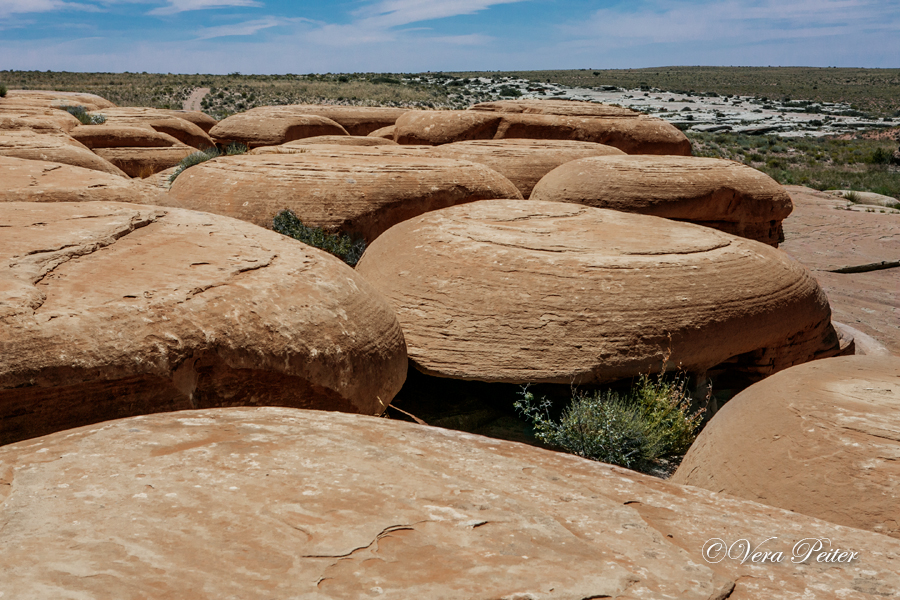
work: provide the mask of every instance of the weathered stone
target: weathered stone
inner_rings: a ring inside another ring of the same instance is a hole
[[[356,157],[404,157],[441,158],[435,151],[436,147],[428,146],[402,146],[395,143],[389,144],[379,144],[368,146],[362,146],[351,144],[299,144],[290,143],[276,146],[263,146],[250,150],[249,155],[294,154],[305,154],[323,157],[341,158],[346,157],[349,161]],[[348,139],[353,139],[353,136],[342,136]]]
[[[156,204],[159,199],[159,190],[117,175],[112,175],[95,170],[49,162],[0,156],[0,202],[64,202],[113,201],[143,204]]]
[[[212,117],[200,111],[164,109],[157,109],[159,112],[183,119],[194,124],[207,133],[216,125],[218,121]]]
[[[29,129],[39,133],[69,133],[81,124],[74,116],[67,112],[53,109],[49,109],[13,106],[0,103],[0,131],[6,131],[24,129]]]
[[[344,128],[332,120],[322,116],[299,114],[287,107],[267,106],[252,109],[223,119],[210,131],[210,135],[222,144],[235,142],[242,143],[251,148],[262,146],[280,145],[293,140],[309,137],[328,135],[348,135]]]
[[[36,90],[9,90],[6,97],[7,102],[37,107],[58,109],[64,106],[81,106],[90,112],[117,107],[114,103],[94,94],[78,92],[67,92]]]
[[[740,497],[840,524],[900,538],[900,357],[849,356],[817,361],[785,370],[744,390],[725,405],[707,425],[685,457],[672,480]]]
[[[277,405],[380,414],[404,382],[407,362],[402,332],[389,305],[359,276],[337,258],[270,231],[240,221],[198,212],[109,202],[57,203],[0,202],[0,207],[0,349],[0,444],[124,416],[182,409],[244,405]]]
[[[167,134],[159,132],[149,127],[94,125],[82,125],[71,131],[69,135],[90,149],[126,147],[170,147],[183,145],[179,140]]]
[[[622,107],[599,103],[582,101],[525,99],[523,100],[503,100],[478,103],[472,106],[468,110],[508,113],[542,114],[566,116],[609,117],[635,118],[641,116],[639,112]]]
[[[357,146],[365,147],[386,145],[397,146],[396,142],[392,140],[382,138],[356,135],[326,135],[304,138],[288,142],[283,146],[294,147],[301,147],[309,145],[334,145]]]
[[[616,148],[590,142],[582,142],[562,140],[501,139],[503,140],[480,140],[452,143],[434,147],[432,153],[435,156],[465,160],[483,164],[502,174],[515,184],[524,197],[528,198],[537,182],[548,173],[557,167],[570,161],[591,156],[621,155],[625,153]]]
[[[410,357],[424,373],[451,378],[516,383],[601,383],[658,370],[664,357],[690,371],[700,373],[735,357],[733,368],[764,374],[839,351],[826,297],[806,270],[777,249],[703,227],[653,217],[563,203],[494,200],[467,204],[429,213],[394,226],[368,247],[356,269],[392,302],[405,333]]]
[[[370,242],[396,223],[438,208],[489,198],[522,198],[515,186],[501,175],[482,165],[461,161],[431,158],[353,155],[354,147],[341,147],[346,153],[337,157],[318,155],[314,152],[298,154],[220,157],[185,170],[174,182],[165,202],[171,205],[234,217],[270,228],[274,215],[289,208],[307,225],[360,236]],[[381,151],[385,146],[359,150]],[[318,149],[326,146],[309,146]]]
[[[368,134],[368,137],[375,137],[389,140],[394,141],[395,137],[395,129],[394,125],[392,125],[387,127],[383,127],[372,132]]]
[[[395,124],[395,141],[401,144],[425,144],[436,145],[468,140],[516,138],[570,140],[593,142],[613,146],[629,154],[656,154],[691,155],[690,143],[682,132],[664,120],[641,115],[632,118],[610,117],[584,117],[468,110],[470,111],[411,111],[401,116]]]
[[[29,130],[7,130],[0,137],[0,156],[7,156],[34,160],[47,161],[87,168],[124,177],[125,173],[66,134],[49,132],[39,133]]]
[[[207,410],[141,416],[65,432],[0,448],[0,566],[3,590],[10,598],[161,598],[354,599],[379,596],[398,599],[575,599],[590,598],[710,600],[792,599],[853,600],[885,598],[900,588],[900,541],[695,488],[683,487],[611,466],[537,448],[447,430],[358,415],[267,407]],[[822,540],[824,549],[858,553],[852,561],[821,562],[818,553],[793,557],[792,549],[810,536]],[[726,559],[711,545],[716,538],[730,545],[744,538],[771,554],[766,563],[744,558],[738,545]]]
[[[103,110],[102,114],[107,117],[106,126],[135,126],[150,127],[156,131],[170,135],[183,143],[198,149],[204,149],[214,146],[215,142],[209,134],[197,125],[183,118],[173,115],[171,111],[150,108],[132,107]]]
[[[170,147],[136,147],[98,148],[93,151],[132,177],[144,178],[177,165],[186,157],[197,152],[195,148],[180,143],[176,146]]]
[[[652,215],[700,224],[777,247],[783,235],[782,222],[793,210],[790,197],[779,184],[767,175],[737,162],[712,158],[672,156],[611,156],[596,158],[586,158],[566,163],[546,175],[535,187],[531,195],[532,200],[572,202],[584,205]]]
[[[392,126],[401,115],[409,111],[409,108],[381,107],[349,106],[321,105],[303,104],[283,106],[279,108],[291,111],[296,114],[305,115],[315,115],[327,118],[339,124],[352,136],[366,136],[375,131],[385,127]]]
[[[894,354],[900,355],[900,291],[897,284],[900,268],[883,268],[900,262],[900,219],[895,215],[841,209],[847,205],[846,201],[825,193],[799,186],[785,186],[793,199],[794,211],[784,222],[785,241],[780,247],[810,269],[828,296],[835,320],[861,331],[884,345]]]

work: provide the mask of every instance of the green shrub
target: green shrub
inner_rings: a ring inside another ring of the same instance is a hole
[[[5,97],[6,97],[8,90],[7,86],[5,84],[1,83],[0,84],[0,98]]]
[[[249,149],[246,145],[238,143],[231,143],[222,152],[215,147],[211,147],[191,154],[183,159],[169,178],[169,184],[173,183],[178,176],[187,168],[197,165],[214,158],[221,156],[229,156],[245,154]]]
[[[498,95],[502,97],[518,97],[522,96],[521,91],[515,88],[508,86],[503,86],[498,91]]]
[[[82,106],[62,106],[61,108],[74,116],[84,125],[98,125],[106,122],[106,117],[101,114],[92,115]]]
[[[532,422],[536,436],[540,441],[586,458],[643,471],[651,469],[657,459],[685,453],[696,437],[703,411],[690,412],[691,399],[685,391],[686,376],[668,381],[662,373],[655,377],[642,376],[628,395],[624,396],[612,391],[596,392],[589,395],[576,391],[570,403],[563,411],[558,422],[550,417],[551,402],[543,398],[538,399],[525,387],[520,394],[522,398],[514,404],[516,409]]]
[[[891,163],[892,156],[892,152],[882,147],[875,149],[867,158],[865,162],[872,164],[882,164],[886,165]]]
[[[862,200],[861,196],[855,191],[849,191],[841,195],[842,197],[852,203],[860,203]]]
[[[277,232],[309,245],[323,250],[339,258],[351,266],[355,266],[361,257],[365,249],[365,241],[361,239],[354,239],[347,235],[326,233],[320,228],[305,226],[291,210],[284,210],[273,218],[273,229]]]

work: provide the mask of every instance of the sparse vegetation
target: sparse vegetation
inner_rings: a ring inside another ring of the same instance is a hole
[[[323,250],[339,258],[351,266],[355,266],[360,259],[365,249],[365,242],[361,239],[353,239],[349,235],[328,233],[320,228],[304,225],[298,217],[290,210],[284,210],[273,218],[273,229],[277,232],[309,245]]]
[[[6,97],[7,93],[8,93],[8,89],[6,85],[2,83],[0,83],[0,98]]]
[[[74,116],[84,125],[99,125],[106,122],[106,117],[101,114],[91,114],[82,106],[63,106],[62,109],[65,110]]]
[[[694,440],[702,418],[702,410],[691,413],[691,399],[685,389],[687,378],[683,375],[670,380],[662,373],[656,376],[642,376],[630,393],[624,396],[612,390],[590,394],[575,391],[570,404],[561,412],[558,422],[551,417],[552,403],[544,398],[537,399],[526,387],[521,392],[521,399],[514,404],[518,411],[533,424],[535,436],[542,442],[583,457],[642,471],[652,470],[659,459],[685,453]]]
[[[180,174],[186,169],[220,156],[228,156],[244,154],[249,150],[246,145],[238,143],[231,143],[222,152],[217,148],[213,147],[198,151],[189,155],[182,160],[169,178],[169,184],[173,183]]]

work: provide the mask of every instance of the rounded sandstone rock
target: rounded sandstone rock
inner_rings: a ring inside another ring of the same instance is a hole
[[[80,126],[80,122],[73,115],[61,110],[4,104],[0,98],[0,131],[5,131],[25,129],[29,129],[39,133],[68,133]]]
[[[394,146],[398,145],[392,140],[375,137],[352,135],[327,135],[325,136],[317,136],[295,140],[286,143],[284,146],[291,147],[300,147],[310,145],[336,145],[357,146],[364,147],[389,145]]]
[[[501,139],[503,140],[478,140],[452,143],[434,147],[431,154],[440,157],[467,160],[488,166],[506,177],[515,184],[524,198],[528,198],[536,184],[548,173],[557,167],[570,161],[591,156],[623,155],[622,150],[601,144],[564,140]]]
[[[6,101],[32,106],[58,109],[64,106],[81,106],[90,112],[117,107],[115,104],[98,95],[80,92],[66,92],[39,90],[9,90],[6,97]]]
[[[211,129],[210,134],[220,145],[235,142],[244,144],[251,148],[278,145],[302,138],[327,135],[349,135],[341,125],[326,117],[297,113],[286,107],[275,106],[255,108],[226,118],[219,122]]]
[[[108,161],[94,153],[82,144],[66,134],[49,132],[39,133],[29,130],[21,129],[6,131],[0,137],[0,155],[33,160],[48,161],[96,170],[102,172],[125,177],[125,173]]]
[[[3,590],[10,598],[90,598],[98,600],[141,598],[355,599],[379,596],[399,600],[677,598],[681,600],[799,598],[856,600],[884,598],[900,587],[896,564],[900,541],[694,488],[682,487],[615,467],[556,452],[469,434],[360,415],[266,407],[204,410],[142,416],[86,427],[0,448],[0,564]],[[782,559],[764,563],[721,558],[706,542],[716,537],[732,543],[747,538],[767,552],[782,551]],[[809,536],[827,539],[833,548],[856,551],[856,560],[793,562],[791,548]]]
[[[685,457],[672,481],[722,492],[854,528],[865,529],[900,539],[900,357],[847,356],[826,359],[790,368],[753,385],[730,400],[707,425]]]
[[[170,147],[131,147],[97,148],[94,152],[114,165],[131,177],[144,178],[177,165],[185,158],[198,151],[194,148],[180,143],[176,146]]]
[[[699,374],[730,359],[758,373],[769,373],[837,349],[838,339],[830,323],[830,312],[826,297],[806,269],[771,247],[699,226],[652,217],[562,203],[493,200],[478,202],[432,212],[394,226],[368,247],[356,269],[393,303],[405,334],[410,357],[424,373],[451,378],[515,383],[542,382],[572,384],[609,382],[659,369],[663,358]]]
[[[535,187],[530,196],[531,200],[570,202],[594,207],[646,214],[696,223],[777,247],[783,239],[782,222],[792,211],[791,197],[775,180],[760,171],[733,161],[711,158],[675,156],[609,156],[585,158],[566,163],[547,174]]]
[[[408,108],[352,106],[321,105],[302,104],[304,105],[290,105],[279,108],[291,110],[297,114],[308,115],[315,115],[327,118],[339,124],[352,136],[366,136],[375,131],[393,125],[400,116],[409,111]]]
[[[273,216],[288,208],[306,225],[360,236],[370,242],[396,223],[439,208],[489,198],[522,198],[515,186],[501,175],[482,165],[456,160],[402,156],[378,156],[354,155],[354,147],[339,147],[340,154],[333,156],[315,154],[327,146],[309,146],[318,150],[308,153],[276,155],[249,155],[217,158],[185,170],[174,182],[165,202],[171,205],[235,217],[265,227],[271,227]],[[359,149],[369,151],[395,150],[394,146]]]
[[[200,111],[177,110],[171,109],[156,109],[161,113],[180,118],[194,124],[207,133],[219,122],[214,118]]]
[[[367,282],[337,258],[276,233],[236,220],[198,212],[109,202],[57,203],[0,203],[0,339],[0,444],[114,418],[179,409],[247,405],[275,405],[380,414],[403,384],[407,366],[404,338],[392,309]]]
[[[0,202],[65,202],[112,201],[142,204],[155,204],[159,201],[160,191],[141,182],[131,181],[126,178],[101,172],[95,170],[43,161],[0,156]]]
[[[214,141],[207,132],[197,125],[190,121],[175,115],[170,111],[139,107],[129,107],[103,110],[101,114],[107,118],[105,126],[130,126],[149,127],[156,131],[170,135],[186,145],[199,149],[206,149],[215,145]]]
[[[69,133],[72,137],[90,149],[125,147],[170,147],[182,145],[180,141],[169,135],[147,127],[104,125],[83,125],[76,128]]]
[[[585,101],[523,99],[521,100],[506,100],[483,102],[471,106],[468,110],[509,113],[542,114],[568,116],[610,117],[634,118],[639,117],[641,113],[627,108],[605,104]]]

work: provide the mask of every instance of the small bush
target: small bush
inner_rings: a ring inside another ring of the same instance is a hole
[[[5,97],[6,97],[7,93],[8,93],[8,89],[6,85],[2,83],[0,83],[0,98]]]
[[[305,226],[301,221],[291,210],[284,210],[273,218],[273,229],[277,232],[309,245],[323,250],[339,258],[351,266],[356,266],[365,249],[365,242],[361,239],[353,239],[347,235],[325,233],[321,228]]]
[[[886,165],[891,163],[892,157],[892,152],[884,148],[876,148],[867,158],[865,162],[878,165],[882,164]]]
[[[685,391],[686,377],[681,377],[669,382],[662,373],[655,377],[642,376],[629,395],[624,397],[612,391],[599,392],[589,395],[577,392],[556,423],[550,416],[551,402],[545,399],[536,399],[526,386],[519,395],[523,398],[515,403],[516,409],[532,422],[536,436],[540,441],[586,458],[643,471],[651,469],[656,459],[685,453],[696,437],[703,411],[690,413],[691,399]]]
[[[862,199],[860,195],[855,191],[849,191],[841,195],[843,198],[852,203],[861,203]]]
[[[101,114],[92,115],[82,106],[63,106],[62,109],[65,110],[74,116],[84,125],[98,125],[106,122],[106,117]]]
[[[169,178],[169,184],[173,183],[178,176],[186,169],[220,156],[227,156],[240,155],[245,153],[249,150],[246,145],[238,143],[231,143],[223,151],[219,151],[217,148],[213,147],[193,153],[183,159]]]
[[[498,91],[498,95],[502,97],[518,97],[522,96],[522,92],[516,88],[507,86],[501,87]]]

